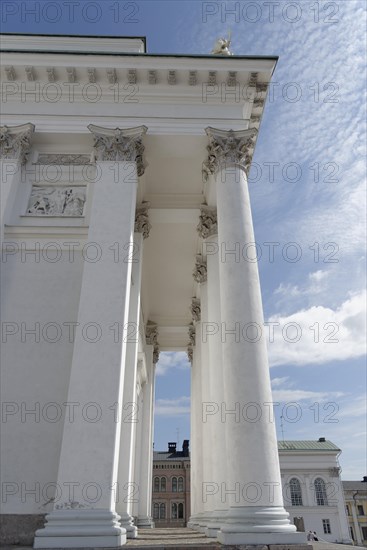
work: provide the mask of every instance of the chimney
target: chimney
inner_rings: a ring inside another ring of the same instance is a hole
[[[189,455],[189,440],[184,440],[183,442],[182,449],[183,455],[184,457],[188,457]]]
[[[362,482],[366,482],[367,484],[367,476],[363,476],[363,478]]]
[[[168,445],[168,452],[171,453],[176,453],[176,444],[177,446],[176,442],[169,442]]]
[[[326,441],[325,437],[320,437],[318,441],[321,442],[325,442]]]

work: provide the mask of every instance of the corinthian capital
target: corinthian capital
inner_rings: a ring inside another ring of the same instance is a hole
[[[195,297],[191,299],[193,300],[192,301],[190,309],[192,314],[192,317],[195,322],[197,322],[201,320],[201,308],[200,299],[199,299]]]
[[[205,239],[213,235],[217,235],[217,212],[216,208],[210,207],[206,205],[201,205],[200,212],[199,223],[197,227],[197,231],[202,238]]]
[[[31,147],[31,138],[35,128],[33,124],[30,123],[13,127],[4,126],[0,127],[0,158],[7,159],[19,160],[22,165],[27,161],[27,157]]]
[[[146,327],[145,333],[146,337],[146,344],[149,345],[157,345],[158,343],[158,326],[155,322],[148,321]]]
[[[148,238],[150,233],[151,225],[150,226],[148,211],[150,206],[150,202],[144,202],[138,206],[137,204],[135,219],[135,227],[134,231],[137,233],[142,233],[144,239]]]
[[[193,277],[196,282],[199,283],[203,283],[207,281],[207,265],[201,254],[198,254],[196,257],[195,269],[193,273]]]
[[[87,127],[94,136],[94,147],[98,161],[136,161],[138,176],[144,175],[145,165],[143,158],[144,146],[142,140],[143,135],[147,132],[147,127],[143,126],[127,129],[112,129],[96,126],[92,124]]]
[[[208,159],[204,162],[203,173],[204,178],[207,180],[210,174],[215,174],[222,165],[239,165],[247,172],[250,167],[257,133],[257,129],[253,128],[245,130],[236,131],[230,130],[228,131],[207,127],[206,132],[209,138],[209,145],[207,146],[208,154]]]

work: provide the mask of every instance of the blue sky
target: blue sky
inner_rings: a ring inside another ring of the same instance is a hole
[[[250,176],[250,188],[261,278],[265,318],[275,325],[273,343],[269,335],[269,353],[273,387],[279,438],[283,436],[279,424],[282,412],[284,439],[314,439],[324,435],[344,450],[340,460],[343,479],[359,479],[366,474],[366,384],[364,326],[366,304],[365,289],[365,130],[364,85],[366,12],[364,0],[319,1],[297,0],[223,2],[180,1],[114,1],[2,1],[2,31],[26,33],[146,36],[149,53],[208,54],[217,38],[231,29],[233,53],[244,55],[276,55],[280,57],[267,104]],[[157,370],[155,449],[165,449],[167,441],[182,440],[189,437],[190,369],[185,353],[162,355]]]

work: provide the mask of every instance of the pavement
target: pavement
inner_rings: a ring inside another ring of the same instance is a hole
[[[123,548],[137,550],[221,550],[233,550],[237,549],[246,550],[251,550],[256,547],[250,546],[223,546],[218,543],[215,538],[208,538],[203,534],[199,533],[187,528],[179,529],[139,529],[139,537],[135,539],[129,539]],[[363,550],[363,547],[324,542],[312,542],[302,546],[302,550],[305,546],[310,550]],[[32,550],[32,547],[26,546],[14,546],[4,545],[1,550]],[[280,550],[287,550],[287,545],[278,546]],[[290,545],[290,550],[295,550],[296,546]],[[104,550],[91,548],[85,550]],[[258,545],[257,550],[261,550]]]

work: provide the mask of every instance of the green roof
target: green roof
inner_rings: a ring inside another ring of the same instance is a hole
[[[314,440],[287,440],[285,441],[278,441],[278,450],[281,451],[340,451],[342,450],[329,440],[322,441]]]

